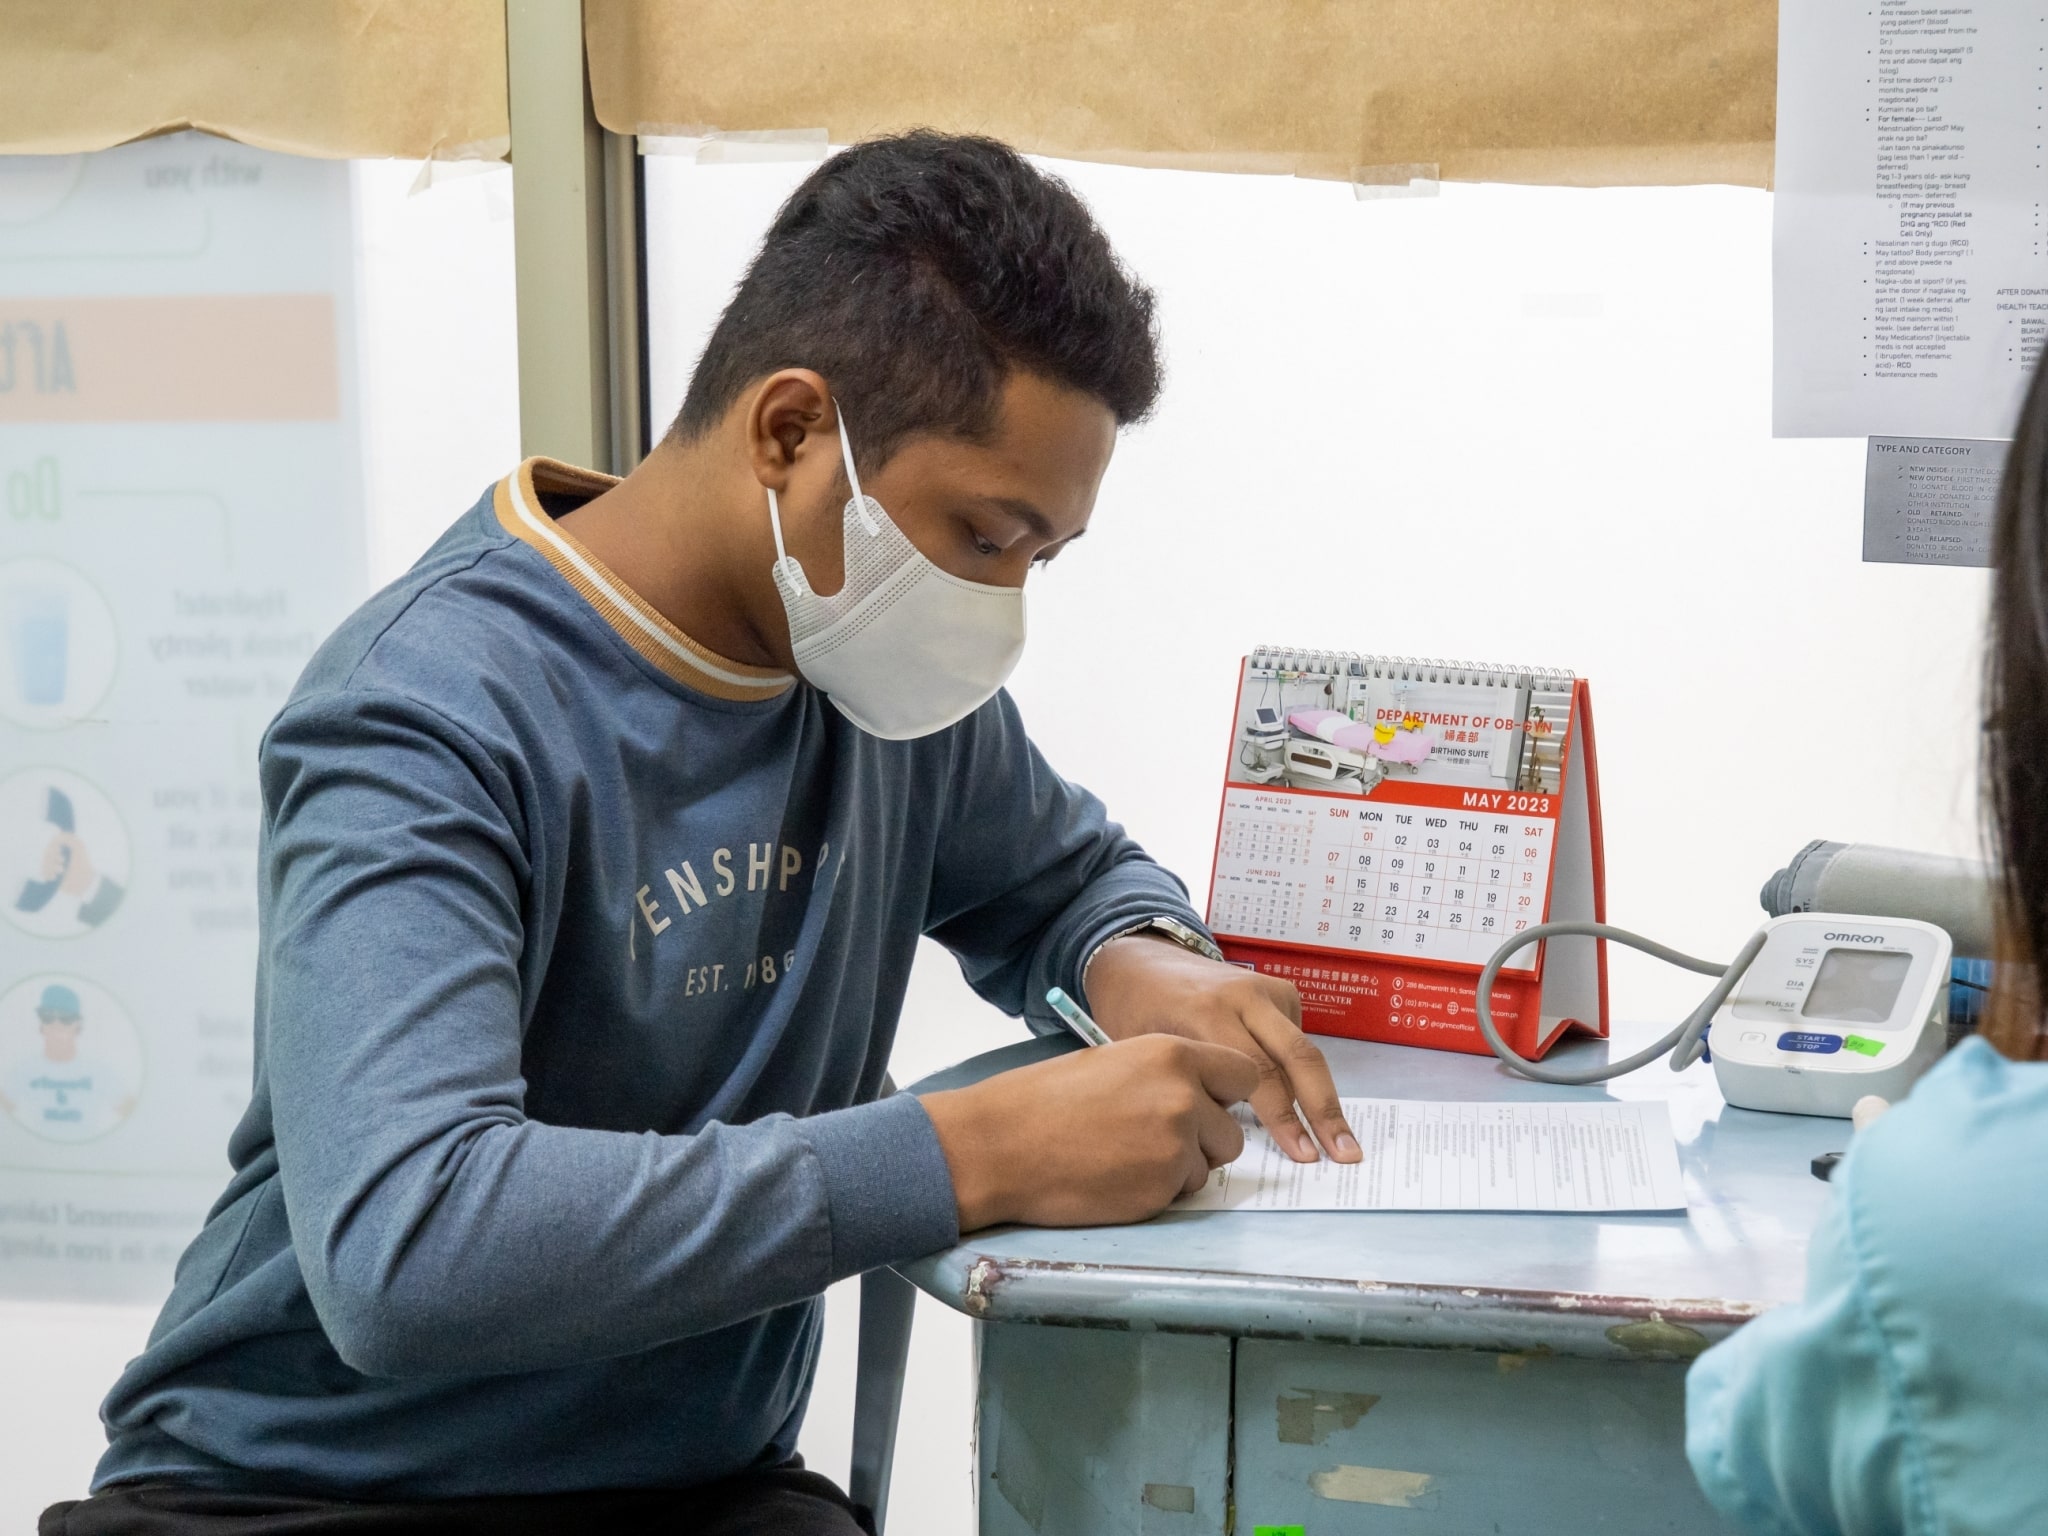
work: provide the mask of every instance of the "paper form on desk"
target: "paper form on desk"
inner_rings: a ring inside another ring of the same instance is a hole
[[[1674,1137],[1663,1102],[1449,1102],[1345,1098],[1342,1107],[1365,1155],[1360,1163],[1296,1163],[1283,1152],[1243,1105],[1233,1111],[1247,1130],[1242,1156],[1212,1173],[1205,1187],[1175,1203],[1174,1210],[1316,1210],[1650,1212],[1683,1211],[1685,1202]]]

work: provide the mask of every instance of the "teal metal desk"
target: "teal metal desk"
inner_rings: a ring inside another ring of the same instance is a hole
[[[909,1281],[979,1322],[978,1487],[981,1531],[989,1536],[1250,1536],[1261,1527],[1301,1527],[1307,1536],[1714,1532],[1724,1529],[1698,1494],[1683,1456],[1683,1373],[1691,1357],[1759,1312],[1801,1293],[1807,1237],[1828,1194],[1809,1161],[1847,1143],[1847,1122],[1728,1109],[1704,1063],[1676,1076],[1660,1065],[1606,1087],[1614,1097],[1668,1099],[1691,1206],[1688,1217],[1367,1213],[1172,1213],[1142,1226],[1080,1230],[991,1229],[900,1270]],[[1603,1093],[1530,1084],[1485,1059],[1346,1041],[1323,1042],[1343,1093],[1421,1099],[1550,1099]],[[975,1079],[1067,1048],[1062,1041],[1032,1041],[984,1055],[916,1086],[921,1092]],[[1561,1060],[1600,1060],[1605,1042],[1561,1047]],[[1621,1028],[1617,1051],[1648,1036]]]

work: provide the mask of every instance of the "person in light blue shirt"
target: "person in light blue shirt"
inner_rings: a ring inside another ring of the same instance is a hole
[[[2038,995],[2005,964],[1984,1034],[1953,1051],[1901,1103],[1855,1137],[1814,1240],[1805,1299],[1767,1314],[1699,1358],[1688,1377],[1687,1452],[1706,1495],[1737,1529],[1760,1536],[1886,1536],[2005,1536],[2048,1531],[2048,1452],[2042,1444],[2048,1377],[2048,1071]],[[1987,799],[2000,856],[2007,959],[2048,955],[2048,371],[2035,377],[2009,459],[1994,540],[1995,581],[1985,710]]]

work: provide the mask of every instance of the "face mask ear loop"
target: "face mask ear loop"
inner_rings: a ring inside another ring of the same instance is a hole
[[[868,509],[867,499],[862,491],[855,466],[845,423],[843,409],[837,412],[837,426],[842,448],[843,461],[853,493],[853,503],[860,521],[870,536],[878,536],[880,529]]]
[[[771,514],[771,526],[777,552],[777,565],[786,565],[788,561],[779,516],[779,504],[776,491],[771,487],[765,487]]]

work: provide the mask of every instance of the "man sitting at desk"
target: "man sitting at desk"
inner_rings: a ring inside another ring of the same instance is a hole
[[[46,1515],[47,1532],[639,1528],[853,1532],[846,1499],[793,1459],[829,1283],[996,1222],[1095,1223],[1147,1218],[1240,1148],[1228,1104],[1247,1097],[1297,1157],[1358,1157],[1321,1056],[1300,1034],[1292,988],[1220,963],[1177,883],[1036,753],[1001,685],[1022,647],[1025,576],[1084,532],[1119,426],[1145,414],[1159,389],[1151,304],[1073,194],[995,142],[920,134],[859,146],[824,163],[786,203],[710,341],[668,438],[623,482],[538,459],[521,465],[321,649],[263,742],[262,928],[254,1099],[230,1146],[234,1177],[188,1254],[149,1346],[111,1391],[97,1496]],[[980,993],[1014,1015],[1065,986],[1123,1041],[943,1095],[877,1098],[919,935],[946,943]]]

